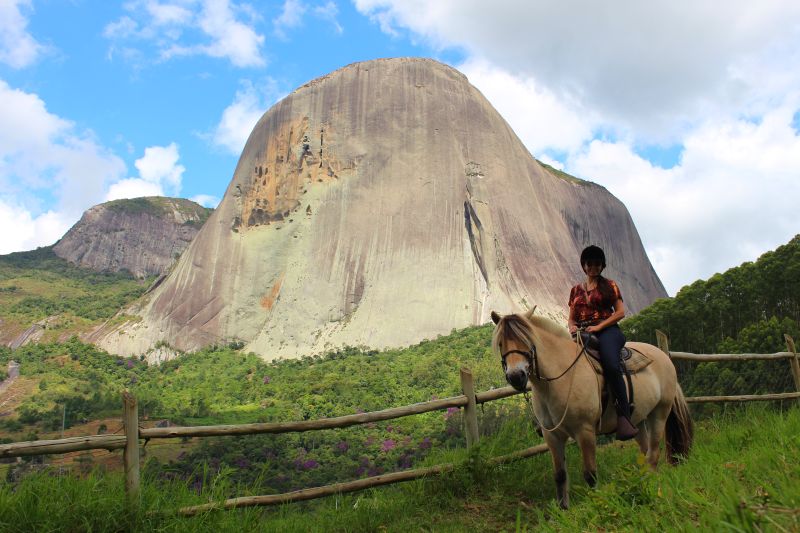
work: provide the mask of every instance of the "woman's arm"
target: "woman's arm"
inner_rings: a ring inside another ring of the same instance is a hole
[[[570,306],[569,308],[568,327],[570,334],[575,334],[577,331],[577,326],[575,321],[574,312],[574,307]]]
[[[595,333],[603,330],[604,329],[617,323],[625,317],[624,301],[620,298],[614,303],[614,311],[611,316],[596,325],[590,326],[586,328],[586,331],[590,333]]]

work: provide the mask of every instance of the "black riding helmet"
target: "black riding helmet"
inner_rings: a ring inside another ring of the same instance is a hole
[[[606,268],[606,261],[604,251],[599,247],[594,245],[590,245],[583,250],[580,257],[580,263],[582,267],[591,261],[598,261],[602,264],[602,268]]]

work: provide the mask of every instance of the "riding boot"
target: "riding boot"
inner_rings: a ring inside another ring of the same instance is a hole
[[[627,392],[624,380],[619,373],[609,379],[609,383],[611,391],[614,397],[617,415],[617,423],[616,436],[617,440],[623,441],[632,439],[638,434],[638,430],[632,423],[630,419],[631,412],[630,405],[628,401]]]
[[[611,393],[617,407],[617,440],[628,440],[637,435],[638,431],[630,422],[631,408],[628,398],[626,385],[622,375],[622,371],[619,358],[620,350],[625,344],[625,338],[618,326],[612,325],[598,333],[598,339],[600,346],[601,365]]]
[[[618,410],[617,422],[616,437],[617,440],[624,441],[629,440],[637,436],[639,430],[632,423],[629,416],[621,415]]]

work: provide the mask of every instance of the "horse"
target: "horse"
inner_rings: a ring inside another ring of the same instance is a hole
[[[596,435],[615,432],[616,416],[613,407],[603,413],[602,396],[603,380],[595,371],[583,347],[573,340],[566,328],[541,315],[534,316],[535,308],[526,313],[501,316],[492,310],[491,317],[495,325],[491,348],[500,356],[506,379],[516,390],[527,392],[529,382],[533,392],[530,403],[552,457],[557,499],[562,510],[569,507],[569,486],[565,458],[565,447],[570,437],[577,442],[582,456],[584,479],[591,488],[597,484]],[[658,467],[661,443],[666,433],[666,453],[669,463],[676,464],[690,452],[693,438],[693,424],[683,392],[677,381],[676,370],[668,355],[654,345],[630,341],[626,346],[647,356],[653,362],[631,376],[636,404],[630,420],[639,430],[636,441],[653,471]]]

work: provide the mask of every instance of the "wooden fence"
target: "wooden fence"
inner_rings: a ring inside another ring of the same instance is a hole
[[[0,458],[52,454],[98,449],[113,450],[122,449],[128,500],[131,505],[139,505],[139,477],[140,439],[147,439],[299,432],[338,428],[392,419],[456,407],[463,408],[467,447],[479,442],[477,405],[521,394],[510,386],[475,394],[471,371],[462,368],[461,373],[462,395],[378,411],[309,421],[205,426],[157,428],[139,428],[137,401],[129,392],[123,393],[123,419],[124,435],[102,435],[22,442],[0,445]],[[349,492],[441,474],[454,468],[453,463],[376,476],[353,481],[274,495],[244,497],[180,509],[180,514],[191,515],[213,509],[227,509],[258,505],[271,505],[311,499],[334,494]],[[757,395],[688,397],[688,403],[717,402],[738,402],[800,399],[800,362],[792,337],[785,336],[788,351],[771,354],[696,354],[681,352],[670,352],[666,335],[657,330],[658,346],[673,359],[700,361],[789,360],[797,392]],[[544,453],[548,450],[544,444],[490,459],[492,464],[501,464]]]

